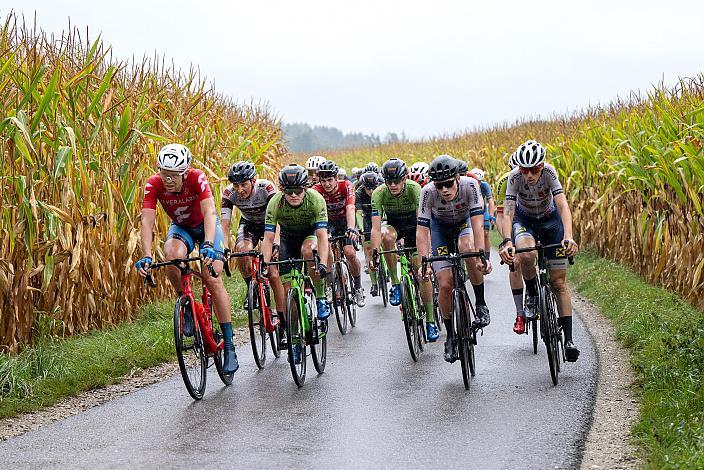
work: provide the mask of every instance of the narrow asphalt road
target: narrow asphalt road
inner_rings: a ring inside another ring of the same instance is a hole
[[[443,333],[437,343],[428,345],[418,364],[410,359],[398,307],[382,308],[380,297],[367,299],[367,306],[358,313],[358,326],[343,338],[331,323],[326,372],[318,376],[310,363],[305,386],[299,390],[293,383],[285,354],[258,372],[247,344],[238,351],[241,367],[232,386],[225,388],[212,370],[204,400],[195,403],[186,392],[179,375],[129,395],[0,444],[1,468],[144,468],[203,467],[240,468],[464,468],[576,468],[579,464],[581,443],[589,428],[596,387],[597,366],[594,346],[581,321],[575,321],[575,340],[581,351],[580,362],[563,364],[559,386],[552,385],[543,344],[534,356],[528,336],[517,337],[511,330],[514,312],[505,266],[500,266],[494,252],[494,271],[486,280],[487,299],[493,319],[477,346],[477,374],[468,393],[463,387],[459,362],[449,365],[442,360]]]

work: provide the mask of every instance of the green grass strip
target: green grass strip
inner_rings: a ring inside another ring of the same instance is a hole
[[[611,261],[600,258],[593,252],[584,251],[579,254],[575,264],[569,271],[569,280],[578,292],[590,300],[614,325],[618,340],[630,350],[632,363],[637,375],[636,389],[641,401],[640,417],[631,432],[643,452],[642,457],[649,468],[704,468],[704,314],[668,291],[649,285],[634,273]],[[608,358],[602,358],[602,367],[608,367]]]
[[[46,338],[15,356],[0,353],[0,418],[14,416],[20,413],[32,411],[51,405],[68,396],[74,396],[83,391],[101,387],[118,382],[122,376],[136,369],[151,367],[175,359],[173,340],[173,300],[144,305],[141,310],[136,321],[122,324],[114,328],[62,339]],[[238,274],[233,274],[233,278],[225,278],[225,284],[236,306],[241,306],[245,290],[244,284]],[[239,308],[238,315],[233,317],[233,326],[238,327],[248,324],[246,316]]]

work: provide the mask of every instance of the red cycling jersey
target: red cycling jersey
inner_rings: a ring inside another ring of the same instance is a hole
[[[345,220],[346,213],[345,210],[348,205],[355,206],[355,202],[356,198],[353,184],[347,180],[338,181],[337,191],[328,194],[319,182],[312,187],[321,194],[325,200],[327,208],[329,221],[334,221]]]
[[[142,208],[155,209],[158,200],[171,219],[176,225],[187,227],[195,227],[201,224],[204,219],[200,207],[200,201],[213,197],[206,176],[202,171],[195,169],[189,169],[186,174],[181,192],[177,193],[170,193],[166,191],[162,179],[158,173],[151,176],[146,183]]]

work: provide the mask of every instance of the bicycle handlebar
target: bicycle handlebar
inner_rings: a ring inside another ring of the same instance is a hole
[[[553,243],[555,244],[541,245],[536,245],[532,247],[518,248],[513,247],[508,249],[513,251],[514,254],[529,252],[534,251],[543,252],[552,249],[560,248],[564,248],[564,245],[561,243]],[[570,265],[574,265],[574,256],[569,256],[568,261]],[[509,263],[509,268],[511,272],[515,271],[514,263]],[[508,264],[501,261],[501,264]]]
[[[428,257],[423,256],[422,259],[423,271],[428,263],[439,261],[458,261],[464,259],[473,257],[477,257],[481,258],[482,263],[486,268],[487,264],[487,253],[481,250],[480,251],[472,252],[452,253],[445,255],[440,255]]]
[[[153,263],[148,266],[149,271],[163,267],[172,265],[178,267],[182,270],[184,269],[183,266],[187,266],[190,262],[199,261],[202,259],[199,257],[189,257],[191,258],[174,259],[167,261],[157,263]],[[144,282],[152,288],[156,288],[156,283],[149,272],[146,277]],[[218,276],[211,264],[207,268],[211,277],[217,278]]]
[[[349,238],[349,234],[347,232],[343,235],[339,235],[332,237],[329,238],[330,243],[336,243],[347,238]],[[359,251],[360,247],[358,241],[352,240],[350,239],[352,243],[352,245],[355,250],[355,251]],[[360,234],[357,231],[358,235]]]

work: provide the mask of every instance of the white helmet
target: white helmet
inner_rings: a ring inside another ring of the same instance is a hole
[[[522,144],[516,151],[516,161],[519,166],[526,168],[534,167],[539,165],[545,161],[546,152],[543,146],[536,141],[531,139]]]
[[[345,168],[340,167],[338,170],[338,176],[343,176],[343,177],[347,175]]]
[[[412,164],[410,168],[409,169],[409,173],[417,173],[422,174],[422,175],[427,177],[428,176],[429,164],[425,162],[417,162],[413,164]]]
[[[158,155],[157,165],[160,169],[177,172],[182,174],[190,167],[192,160],[192,155],[190,151],[186,146],[180,144],[172,143],[161,148]]]
[[[477,176],[476,177],[479,181],[483,181],[485,177],[485,175],[484,171],[478,168],[474,168],[470,171],[473,175]]]
[[[306,165],[307,170],[317,170],[319,165],[323,162],[327,160],[325,157],[319,155],[315,155],[313,156],[312,156],[307,160]]]
[[[514,151],[508,158],[508,163],[509,167],[513,170],[514,169],[518,166],[517,159],[517,153]]]

